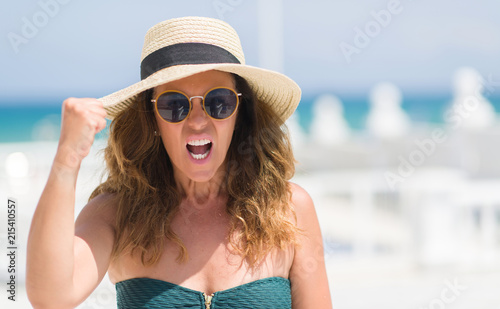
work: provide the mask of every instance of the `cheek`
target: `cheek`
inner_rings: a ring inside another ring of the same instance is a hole
[[[234,131],[235,126],[234,125],[234,121],[231,123],[230,123],[223,128],[221,128],[222,131],[220,132],[224,132],[220,135],[219,135],[223,141],[222,142],[223,145],[226,150],[228,149],[231,143]]]
[[[157,119],[157,123],[163,144],[169,156],[172,156],[175,152],[179,150],[180,140],[179,142],[180,136],[180,129],[178,126],[169,124]]]
[[[164,148],[166,149],[169,156],[172,156],[174,148],[174,144],[172,138],[170,137],[167,138],[168,135],[163,135],[162,133],[162,139]]]

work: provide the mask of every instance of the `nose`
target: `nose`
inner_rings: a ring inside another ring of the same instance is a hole
[[[202,97],[192,97],[191,99],[192,109],[189,116],[186,120],[188,125],[194,129],[195,130],[199,130],[205,127],[208,121],[208,116],[205,112],[203,106]]]

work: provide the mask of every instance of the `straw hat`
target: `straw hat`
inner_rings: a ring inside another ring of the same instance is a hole
[[[210,70],[217,70],[237,74],[246,80],[258,99],[272,108],[280,118],[284,121],[294,112],[300,100],[301,90],[296,83],[284,75],[273,71],[246,65],[243,52],[239,38],[235,30],[228,24],[220,20],[203,17],[184,17],[167,20],[157,24],[148,30],[146,34],[141,59],[141,81],[130,86],[99,99],[103,104],[108,114],[107,118],[112,119],[132,102],[138,94],[148,89],[202,72]]]

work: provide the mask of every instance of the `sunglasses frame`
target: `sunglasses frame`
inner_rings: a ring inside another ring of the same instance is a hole
[[[182,91],[174,90],[167,90],[162,92],[156,96],[156,98],[151,100],[152,103],[154,103],[154,108],[157,115],[164,121],[171,124],[178,124],[183,122],[190,116],[193,106],[192,99],[196,98],[200,98],[203,110],[207,116],[214,120],[219,121],[227,120],[234,115],[239,106],[240,98],[242,95],[242,93],[238,93],[233,89],[226,87],[214,87],[205,92],[204,96],[194,96],[190,97]],[[215,118],[208,114],[205,107],[205,99],[207,95],[212,91],[218,89],[225,89],[229,90],[235,94],[237,100],[235,108],[233,112],[227,118],[219,119]],[[162,94],[166,93],[178,93],[184,95],[188,99],[189,105],[189,111],[185,118],[180,121],[176,122],[172,122],[165,119],[160,115],[157,104],[158,100]]]

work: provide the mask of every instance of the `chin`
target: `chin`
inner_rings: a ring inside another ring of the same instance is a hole
[[[207,182],[213,179],[215,175],[216,174],[214,170],[209,170],[211,171],[198,171],[190,173],[189,177],[192,181],[197,182]]]

